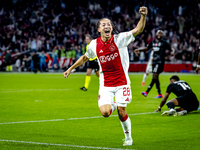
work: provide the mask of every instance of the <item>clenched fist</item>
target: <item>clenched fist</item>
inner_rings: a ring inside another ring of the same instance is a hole
[[[144,16],[146,16],[148,12],[148,11],[147,7],[140,7],[139,13]]]

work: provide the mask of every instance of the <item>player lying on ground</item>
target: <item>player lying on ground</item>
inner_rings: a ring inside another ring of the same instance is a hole
[[[136,36],[142,32],[145,26],[146,22],[147,8],[145,7],[140,7],[139,13],[141,14],[140,20],[135,28],[129,32],[125,32],[117,34],[113,34],[113,31],[115,31],[115,27],[110,19],[106,18],[101,19],[97,24],[97,29],[101,37],[93,40],[89,44],[87,52],[76,61],[68,70],[63,73],[64,77],[67,78],[73,69],[77,68],[77,67],[82,65],[90,59],[88,58],[94,58],[96,55],[97,57],[100,69],[99,71],[100,75],[99,79],[100,81],[100,86],[99,90],[98,103],[101,114],[105,117],[109,117],[114,110],[117,109],[119,118],[125,135],[125,140],[122,146],[132,145],[133,142],[131,134],[131,121],[126,112],[127,103],[130,103],[132,98],[131,90],[130,81],[128,74],[129,60],[128,54],[128,50],[127,46],[134,40]],[[115,96],[116,105],[113,101]]]
[[[180,80],[178,76],[175,75],[170,78],[170,84],[167,88],[167,90],[164,97],[161,102],[160,105],[157,110],[154,111],[156,112],[161,111],[161,109],[166,102],[171,92],[173,92],[177,97],[167,102],[167,104],[169,111],[165,111],[160,115],[165,116],[171,116],[169,115],[180,116],[185,115],[185,114],[198,109],[199,105],[199,102],[196,96],[193,92],[191,88],[188,83],[182,80]],[[179,106],[179,108],[175,109],[174,108],[175,106]]]

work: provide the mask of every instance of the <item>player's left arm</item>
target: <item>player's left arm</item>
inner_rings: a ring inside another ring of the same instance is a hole
[[[146,16],[148,12],[148,11],[147,7],[140,7],[139,13],[141,14],[140,20],[137,25],[132,31],[133,36],[135,37],[141,33],[142,33],[146,23]]]
[[[161,111],[162,106],[163,107],[167,100],[170,94],[166,92],[157,110],[153,111],[156,112]]]

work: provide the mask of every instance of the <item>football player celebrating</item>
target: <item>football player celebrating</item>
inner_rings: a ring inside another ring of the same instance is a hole
[[[169,111],[165,111],[160,115],[165,116],[173,115],[176,116],[181,116],[186,114],[187,113],[198,109],[199,105],[199,102],[196,96],[193,92],[191,88],[188,83],[182,80],[182,81],[180,80],[178,76],[175,75],[170,78],[170,83],[171,83],[167,88],[167,90],[164,97],[161,102],[157,110],[154,111],[156,112],[161,111],[162,106],[165,104],[171,92],[173,92],[177,97],[167,102],[166,106],[167,105],[169,109]],[[180,108],[174,109],[175,106],[180,106]]]
[[[101,114],[105,117],[109,117],[113,111],[117,109],[119,118],[125,135],[125,140],[122,146],[132,145],[133,142],[131,134],[131,121],[126,112],[127,103],[130,103],[132,98],[131,90],[130,81],[128,74],[129,63],[128,52],[127,46],[134,40],[136,36],[142,32],[145,26],[146,22],[147,8],[141,6],[139,12],[141,15],[140,19],[137,25],[133,30],[116,34],[116,29],[111,20],[107,18],[100,19],[97,24],[97,29],[100,34],[100,37],[91,41],[88,48],[87,52],[74,63],[68,70],[63,73],[64,77],[67,78],[72,70],[88,61],[89,58],[94,58],[96,55],[97,57],[100,69],[99,74],[100,86],[99,90],[98,103]],[[114,96],[116,104],[113,102]]]
[[[168,43],[162,39],[163,35],[163,31],[162,30],[158,30],[156,33],[156,39],[151,42],[148,46],[149,47],[144,47],[136,49],[135,48],[135,53],[139,52],[140,51],[146,51],[150,49],[153,51],[153,62],[152,67],[153,77],[151,82],[146,91],[141,93],[142,95],[146,97],[152,88],[155,82],[157,90],[158,94],[155,98],[161,98],[164,96],[161,93],[159,78],[159,74],[163,72],[165,61],[165,51],[170,49],[172,57],[174,55],[174,51],[171,47],[169,43]]]

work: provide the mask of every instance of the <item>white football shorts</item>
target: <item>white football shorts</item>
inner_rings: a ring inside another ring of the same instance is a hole
[[[147,74],[152,73],[152,65],[147,65],[146,69],[146,73],[149,73]]]
[[[98,102],[99,107],[100,107],[106,104],[110,104],[111,105],[112,101],[113,103],[113,101],[115,97],[115,101],[117,105],[117,106],[126,107],[128,102],[129,103],[130,103],[132,99],[132,94],[130,85],[122,85],[124,86],[112,87],[100,87],[99,91]]]
[[[149,73],[147,74],[152,73],[152,61],[150,59],[149,61],[146,68],[146,73]]]

